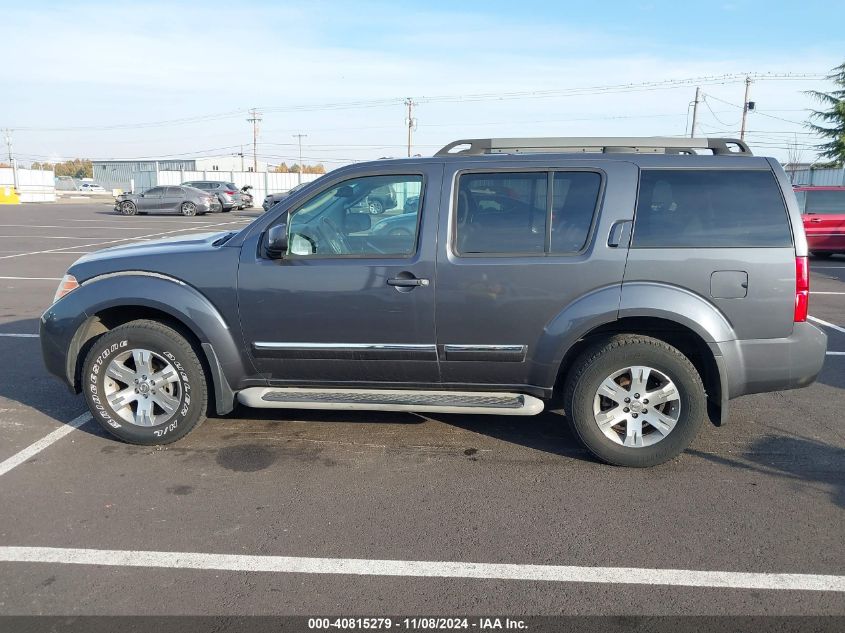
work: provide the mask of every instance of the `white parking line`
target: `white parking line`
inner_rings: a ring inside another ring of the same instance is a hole
[[[833,329],[842,333],[845,333],[845,328],[812,316],[806,317],[811,321],[823,326]]]
[[[0,546],[0,561],[157,568],[239,571],[245,572],[452,578],[614,584],[628,584],[741,589],[845,592],[845,576],[805,574],[765,573],[610,567],[454,562],[291,557],[149,551],[106,550],[41,547]]]
[[[90,413],[87,412],[75,418],[49,434],[0,463],[0,477],[21,464],[92,419]]]
[[[811,294],[816,295],[845,295],[845,292],[840,292],[820,291],[811,291]]]
[[[0,235],[0,239],[48,239],[79,240],[85,241],[93,238],[90,236],[58,236],[36,235]]]
[[[22,333],[0,333],[0,337],[28,338],[38,338],[40,334]]]
[[[6,259],[32,255],[38,255],[52,253],[59,253],[68,249],[77,248],[86,248],[116,244],[124,242],[141,241],[147,239],[152,239],[185,231],[196,231],[197,227],[189,227],[170,231],[154,233],[126,238],[122,238],[100,242],[54,249],[20,253],[11,255],[0,256],[0,259]],[[207,228],[220,227],[240,223],[235,221],[212,224],[202,227],[203,229]]]
[[[44,280],[57,281],[61,281],[62,278],[38,277],[26,277],[4,276],[0,276],[0,279],[7,280]]]
[[[827,350],[826,355],[837,356],[845,356],[845,352],[833,351],[828,351]]]

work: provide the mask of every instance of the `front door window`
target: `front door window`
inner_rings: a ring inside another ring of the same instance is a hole
[[[422,179],[420,175],[390,175],[362,177],[345,181],[318,194],[289,215],[288,256],[299,257],[410,257],[416,252]]]

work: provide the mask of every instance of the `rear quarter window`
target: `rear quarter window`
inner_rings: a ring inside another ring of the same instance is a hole
[[[641,172],[639,195],[632,244],[633,248],[735,247],[785,247],[793,245],[787,212],[779,186],[772,173],[767,170],[740,170],[708,169],[686,170],[648,169]]]

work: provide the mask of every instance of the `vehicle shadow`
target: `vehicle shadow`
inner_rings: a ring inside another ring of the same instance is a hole
[[[831,501],[841,508],[845,507],[845,449],[813,439],[797,436],[768,435],[756,439],[740,458],[736,458],[704,452],[691,448],[687,452],[711,463],[783,478],[799,484],[812,486],[829,494]]]
[[[580,442],[574,434],[561,411],[553,409],[534,416],[461,415],[455,414],[424,414],[427,418],[468,431],[513,444],[555,455],[600,464]]]
[[[6,362],[0,364],[0,398],[12,401],[62,423],[67,423],[88,410],[82,397],[73,393],[57,378],[48,373],[43,363],[39,338],[35,336],[0,336],[0,352]],[[32,335],[38,333],[38,318],[29,318],[0,324],[0,334]],[[107,434],[92,421],[82,425],[78,430],[105,438]]]

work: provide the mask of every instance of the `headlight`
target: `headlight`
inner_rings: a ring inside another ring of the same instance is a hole
[[[79,287],[79,284],[74,276],[69,274],[65,274],[58,287],[54,296],[53,303],[54,303],[63,297]]]

